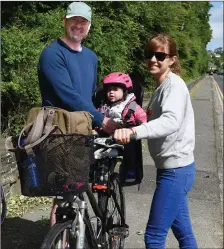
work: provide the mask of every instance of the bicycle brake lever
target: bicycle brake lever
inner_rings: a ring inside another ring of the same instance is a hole
[[[111,145],[115,143],[115,141],[113,137],[111,135],[105,142],[106,145]]]

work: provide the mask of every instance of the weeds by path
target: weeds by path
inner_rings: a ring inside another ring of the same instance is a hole
[[[21,195],[16,195],[7,200],[7,218],[20,217],[21,217],[27,212],[39,206],[44,206],[52,204],[52,198],[44,197],[29,197]]]

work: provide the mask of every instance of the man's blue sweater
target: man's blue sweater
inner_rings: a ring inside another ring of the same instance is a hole
[[[38,73],[39,83],[42,99],[42,106],[52,106],[64,109],[70,111],[88,111],[94,117],[92,118],[94,126],[102,127],[103,115],[96,110],[92,102],[92,95],[96,88],[97,72],[97,58],[95,53],[83,45],[81,52],[73,50],[66,45],[62,40],[58,39],[44,49],[40,57],[38,65]]]

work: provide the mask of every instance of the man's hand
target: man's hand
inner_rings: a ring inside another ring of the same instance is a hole
[[[113,136],[117,143],[124,144],[126,144],[130,142],[130,135],[134,134],[136,132],[132,129],[124,128],[123,129],[119,129],[115,130],[114,136]]]
[[[102,130],[107,133],[109,134],[113,134],[116,129],[121,128],[121,126],[117,123],[111,119],[107,117],[104,117],[104,119],[102,125]]]

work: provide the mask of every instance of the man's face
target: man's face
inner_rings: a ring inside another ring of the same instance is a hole
[[[88,32],[88,28],[90,24],[90,22],[84,18],[82,17],[77,16],[65,19],[64,20],[64,26],[66,35],[68,39],[74,42],[80,42],[84,39]]]

